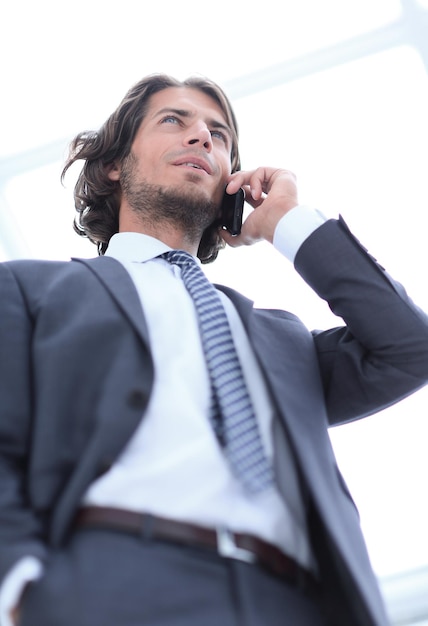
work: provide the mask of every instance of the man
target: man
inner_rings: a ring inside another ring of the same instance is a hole
[[[155,74],[135,85],[100,131],[76,136],[66,169],[79,158],[85,163],[76,187],[76,230],[98,245],[99,258],[66,263],[16,261],[0,265],[0,561],[2,626],[134,625],[273,626],[385,626],[388,622],[360,531],[357,511],[335,463],[326,428],[376,412],[416,390],[428,381],[428,319],[351,235],[342,219],[325,221],[317,212],[299,205],[294,174],[269,167],[240,172],[236,120],[223,92],[207,79],[179,81]],[[223,240],[234,246],[268,240],[293,261],[299,273],[347,325],[311,335],[292,313],[253,309],[251,302],[228,287],[211,288],[192,257],[208,262],[215,259]],[[220,227],[223,193],[234,194],[241,188],[253,209],[236,238]]]

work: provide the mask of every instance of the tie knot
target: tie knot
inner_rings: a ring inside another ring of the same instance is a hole
[[[182,250],[171,250],[161,255],[162,258],[164,258],[171,263],[183,267],[187,265],[197,265],[195,260],[193,256],[187,252]]]

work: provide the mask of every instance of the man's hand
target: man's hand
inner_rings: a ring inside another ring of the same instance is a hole
[[[245,199],[254,209],[243,223],[241,234],[234,237],[224,230],[220,232],[226,243],[232,246],[249,245],[261,240],[266,240],[272,243],[275,229],[279,221],[284,215],[298,204],[296,178],[294,174],[287,170],[264,167],[260,167],[255,170],[237,172],[231,175],[226,190],[230,194],[236,193],[241,186],[245,192]]]

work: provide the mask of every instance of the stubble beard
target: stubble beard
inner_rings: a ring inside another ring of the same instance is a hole
[[[168,187],[150,183],[140,177],[137,167],[138,162],[135,156],[131,153],[123,160],[120,181],[122,192],[132,210],[141,218],[141,222],[159,227],[162,223],[167,227],[181,230],[186,238],[193,243],[200,241],[203,231],[217,219],[219,214],[219,205],[206,198],[198,188],[196,183],[191,187]]]

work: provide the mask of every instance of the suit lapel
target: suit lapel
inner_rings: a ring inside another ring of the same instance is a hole
[[[72,261],[81,263],[87,267],[100,281],[108,291],[113,298],[145,344],[149,345],[149,339],[148,330],[140,300],[138,294],[131,278],[126,270],[119,261],[111,257],[102,256],[100,257],[91,259],[73,258]]]
[[[240,294],[234,290],[228,287],[221,285],[215,284],[216,289],[223,292],[233,303],[242,321],[247,332],[248,332],[249,328],[250,321],[250,317],[253,310],[253,301]]]

